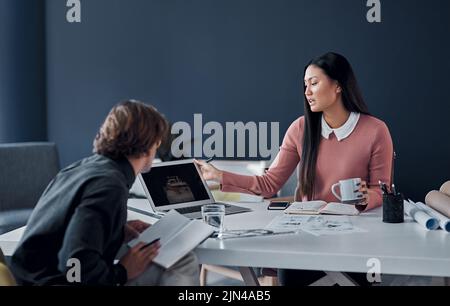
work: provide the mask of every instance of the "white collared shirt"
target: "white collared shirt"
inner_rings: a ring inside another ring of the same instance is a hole
[[[355,128],[358,122],[360,117],[360,113],[352,112],[349,117],[345,124],[340,127],[336,129],[332,129],[327,123],[322,114],[321,125],[321,132],[322,136],[326,139],[329,139],[330,133],[334,133],[338,141],[341,141],[348,137],[353,131]]]

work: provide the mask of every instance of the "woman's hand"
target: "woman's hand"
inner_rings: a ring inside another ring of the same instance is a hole
[[[219,170],[213,166],[203,161],[194,160],[194,161],[200,168],[202,175],[205,180],[212,180],[217,182],[222,183],[223,172]]]
[[[357,192],[359,191],[363,195],[363,199],[362,197],[361,202],[355,205],[355,208],[360,212],[364,211],[367,207],[369,202],[369,196],[370,196],[368,192],[367,182],[365,181],[361,181],[361,184],[359,189],[355,191]]]

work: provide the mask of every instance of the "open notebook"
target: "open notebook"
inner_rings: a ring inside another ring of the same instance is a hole
[[[129,246],[132,247],[141,242],[147,243],[159,238],[161,246],[159,253],[155,258],[154,262],[165,268],[169,268],[180,259],[211,235],[216,229],[200,220],[191,220],[185,217],[174,210],[171,210],[157,222],[142,233],[141,233],[139,237],[129,242]]]
[[[358,215],[359,213],[357,209],[353,205],[349,205],[340,203],[333,202],[327,203],[323,201],[308,201],[306,202],[294,202],[283,212],[286,214],[295,214],[316,215],[320,214],[343,215]]]

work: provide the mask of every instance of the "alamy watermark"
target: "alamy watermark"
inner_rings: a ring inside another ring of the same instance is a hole
[[[75,258],[69,258],[66,264],[66,267],[69,268],[66,273],[66,278],[68,283],[81,283],[81,263],[79,259]]]
[[[369,269],[366,275],[367,281],[370,283],[381,283],[381,261],[377,258],[371,258],[367,261],[366,265]]]
[[[171,147],[171,152],[173,156],[177,158],[184,157],[216,157],[221,158],[225,157],[230,158],[270,158],[271,160],[278,154],[279,148],[279,122],[261,122],[257,123],[253,122],[226,122],[224,127],[218,122],[208,122],[203,125],[203,118],[202,114],[194,114],[194,123],[193,132],[189,123],[180,121],[173,124],[171,131],[172,134],[177,136],[173,141]],[[269,136],[269,126],[270,128],[270,139]],[[207,135],[206,139],[202,138]]]
[[[370,7],[369,11],[367,13],[366,18],[369,23],[381,23],[381,1],[379,0],[368,0],[366,4],[367,7]]]
[[[81,23],[81,0],[67,0],[66,5],[69,8],[66,14],[66,18],[67,22],[72,23]],[[366,14],[366,18],[369,23],[381,23],[381,0],[367,0],[366,6],[370,8]]]
[[[66,18],[67,22],[72,23],[80,23],[81,21],[81,1],[79,0],[67,0],[66,6],[69,8],[66,14]]]

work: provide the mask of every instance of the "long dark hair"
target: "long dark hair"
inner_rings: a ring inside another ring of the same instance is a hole
[[[312,65],[322,69],[327,76],[333,80],[337,81],[341,89],[343,105],[350,112],[356,112],[364,114],[369,114],[368,109],[365,103],[355,77],[352,67],[345,57],[339,54],[329,52],[315,59],[314,59],[305,66],[304,76],[308,67]],[[322,113],[313,113],[310,108],[307,98],[304,93],[304,106],[305,121],[302,153],[299,178],[300,182],[300,190],[302,197],[306,196],[309,200],[313,200],[314,188],[314,181],[316,173],[316,165],[319,146],[321,138],[321,119]],[[305,84],[303,93],[307,90]]]

